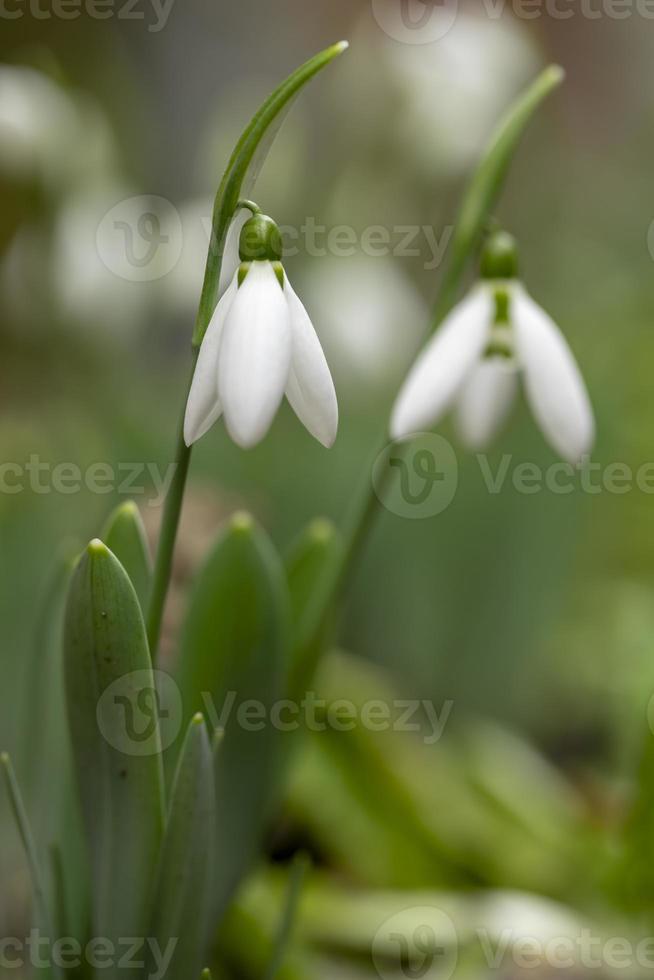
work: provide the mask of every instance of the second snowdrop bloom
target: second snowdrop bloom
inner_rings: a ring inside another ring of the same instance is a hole
[[[532,299],[518,279],[514,239],[504,233],[496,233],[489,239],[482,261],[482,279],[450,314],[416,361],[405,382],[394,407],[391,424],[391,437],[399,440],[435,425],[448,410],[455,408],[457,428],[469,448],[483,449],[500,428],[513,402],[522,378],[528,403],[545,439],[562,458],[574,464],[590,451],[594,437],[593,413],[585,385],[570,349],[556,324]]]
[[[253,447],[265,436],[285,394],[298,417],[312,435],[327,448],[335,441],[338,422],[337,400],[330,372],[319,341],[306,310],[291,286],[281,264],[281,241],[276,224],[265,215],[257,213],[243,225],[240,237],[240,264],[217,306],[201,346],[187,405],[184,428],[185,441],[189,446],[203,436],[222,414],[230,437],[243,448]]]

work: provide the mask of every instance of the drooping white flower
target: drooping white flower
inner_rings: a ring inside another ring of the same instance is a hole
[[[243,448],[251,448],[265,436],[285,394],[296,414],[311,434],[327,448],[335,441],[338,422],[338,407],[331,375],[319,341],[308,314],[293,289],[279,261],[278,230],[270,218],[256,213],[242,228],[240,256],[242,263],[236,270],[214,313],[202,343],[186,408],[184,435],[187,445],[194,443],[223,415],[228,432],[235,442]]]
[[[483,278],[460,304],[454,308],[414,364],[398,396],[392,413],[391,436],[399,440],[435,425],[448,410],[455,408],[457,426],[466,445],[477,450],[485,447],[502,425],[517,393],[519,378],[523,380],[527,401],[546,440],[561,457],[575,464],[591,449],[594,437],[594,422],[592,408],[581,373],[563,335],[550,317],[529,295],[517,277],[512,241],[503,235],[492,247]]]

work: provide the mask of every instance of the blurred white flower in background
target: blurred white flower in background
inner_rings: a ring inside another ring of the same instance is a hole
[[[181,251],[177,263],[161,281],[162,295],[161,299],[167,309],[187,318],[194,318],[197,311],[203,280],[211,232],[213,202],[210,196],[193,199],[184,203],[178,210],[181,227]]]
[[[323,257],[302,275],[302,289],[312,297],[313,308],[320,311],[321,339],[338,384],[361,395],[375,387],[385,387],[403,377],[417,350],[427,327],[429,315],[427,306],[419,291],[393,258],[358,255],[347,259]]]
[[[333,82],[345,115],[351,116],[344,121],[348,142],[352,140],[351,156],[360,157],[366,146],[378,157],[386,150],[398,155],[406,166],[431,183],[439,175],[455,175],[473,164],[493,122],[525,81],[532,77],[542,62],[527,26],[508,16],[495,19],[480,12],[472,13],[461,6],[452,28],[442,37],[428,44],[399,42],[379,27],[371,32],[369,14],[364,15],[352,45],[358,56],[344,64]]]
[[[482,14],[473,15],[461,10],[452,29],[441,39],[429,45],[406,45],[388,41],[382,49],[384,59],[401,94],[402,106],[395,133],[400,145],[409,147],[416,163],[427,177],[433,177],[435,169],[456,174],[474,161],[491,125],[517,91],[540,68],[540,58],[530,35],[519,22],[507,17],[496,20]]]
[[[52,280],[57,311],[64,326],[103,332],[115,339],[129,339],[145,322],[145,315],[158,295],[160,279],[149,281],[142,276],[138,267],[131,278],[122,273],[126,263],[127,232],[136,228],[143,216],[142,199],[127,187],[116,183],[87,188],[70,197],[57,214],[52,243]],[[102,239],[102,248],[98,248],[98,231],[106,215],[118,206],[126,227],[125,234]]]
[[[31,67],[0,65],[0,172],[9,180],[38,182],[48,191],[54,193],[91,175],[96,178],[100,172],[108,172],[115,164],[115,147],[112,133],[105,116],[95,102],[86,95],[65,89],[43,73]]]

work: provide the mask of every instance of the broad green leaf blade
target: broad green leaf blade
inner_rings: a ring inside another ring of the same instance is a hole
[[[34,925],[44,937],[53,941],[58,938],[53,931],[53,921],[47,898],[44,880],[31,828],[10,757],[6,752],[0,755],[0,765],[11,808],[23,846],[29,869],[32,886],[34,909]],[[53,976],[60,977],[61,973],[54,965],[48,971]]]
[[[142,610],[146,610],[149,599],[152,581],[152,562],[144,526],[137,505],[132,501],[128,501],[117,508],[110,516],[103,531],[102,538],[106,545],[121,563],[128,575],[136,591]]]
[[[166,975],[167,980],[185,980],[190,976],[198,976],[206,959],[210,922],[216,815],[216,799],[213,769],[213,755],[203,715],[196,715],[190,723],[174,782],[154,893],[154,915],[151,936],[157,940],[160,952],[172,951]],[[153,962],[151,975],[157,967]]]
[[[342,536],[329,520],[319,519],[310,524],[301,534],[290,550],[285,563],[291,601],[291,611],[294,635],[289,688],[292,698],[299,698],[311,681],[324,647],[330,624],[329,615],[323,616],[318,629],[312,629],[313,602],[317,591],[320,587],[326,568],[341,563],[343,548]]]
[[[465,194],[455,224],[455,229],[450,252],[450,260],[442,284],[433,320],[433,330],[437,327],[455,300],[461,277],[467,262],[478,246],[490,213],[500,193],[510,164],[524,129],[542,102],[564,79],[564,70],[556,65],[550,65],[538,77],[518,98],[508,110],[493,133],[483,157],[472,177]]]
[[[64,637],[65,676],[68,713],[80,797],[92,871],[95,932],[114,941],[121,936],[144,936],[148,923],[148,899],[162,835],[163,821],[163,786],[157,697],[142,617],[136,593],[122,565],[100,540],[93,540],[82,556],[72,581],[66,613]]]
[[[193,347],[199,347],[217,303],[222,254],[229,224],[234,214],[239,199],[243,196],[244,184],[250,174],[259,170],[263,162],[261,151],[269,147],[275,126],[284,110],[308,81],[348,47],[347,42],[340,42],[319,53],[291,74],[263,103],[240,138],[232,154],[215,199],[211,239],[198,315],[193,338]]]
[[[254,859],[275,795],[279,757],[279,732],[270,723],[270,709],[286,692],[289,627],[288,594],[282,564],[268,539],[248,515],[236,515],[218,540],[207,563],[198,578],[184,628],[178,679],[186,712],[204,711],[212,729],[225,728],[225,737],[216,754],[217,834],[216,916],[220,916],[239,881]]]

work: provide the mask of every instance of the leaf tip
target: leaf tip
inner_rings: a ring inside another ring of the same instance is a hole
[[[191,725],[196,727],[204,724],[204,717],[201,712],[197,712],[191,720]]]
[[[561,65],[555,64],[550,64],[545,70],[545,74],[550,79],[552,86],[562,84],[566,76],[566,71]]]
[[[312,540],[318,544],[326,544],[333,538],[336,528],[332,521],[327,518],[317,518],[309,525],[309,534]]]
[[[11,762],[9,753],[3,751],[0,755],[0,764],[3,768],[8,769],[10,768]]]
[[[87,547],[87,552],[90,558],[99,557],[104,557],[109,554],[109,550],[103,542],[98,538],[94,538],[89,543]]]
[[[232,515],[230,522],[230,530],[235,533],[251,533],[254,527],[254,520],[251,514],[246,511],[238,511]]]
[[[340,54],[347,50],[350,46],[350,42],[346,40],[342,40],[335,45],[334,44],[334,49],[336,54]]]

